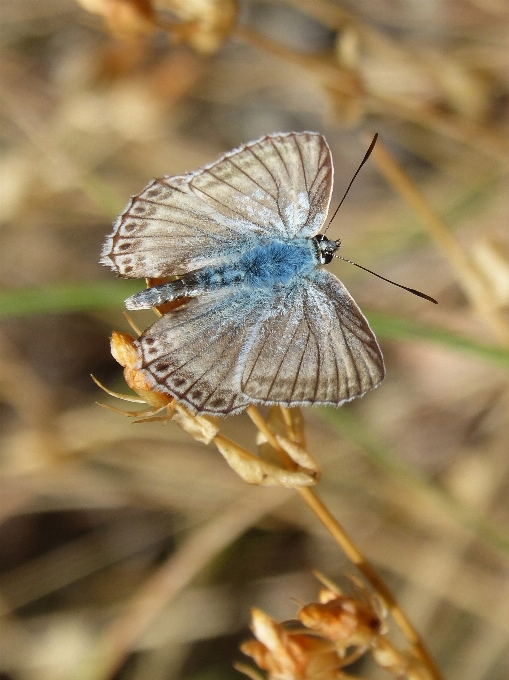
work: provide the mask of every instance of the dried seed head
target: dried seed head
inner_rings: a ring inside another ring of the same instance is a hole
[[[367,648],[380,633],[382,629],[382,623],[376,612],[367,604],[352,597],[338,596],[328,591],[326,602],[312,603],[303,607],[298,614],[299,620],[307,627],[333,642],[340,653],[344,654],[348,647],[356,647]]]
[[[129,36],[144,35],[151,33],[157,28],[154,11],[152,5],[151,0],[77,0],[77,2],[89,12],[103,16],[104,19],[110,31],[114,34],[123,37]]]
[[[304,634],[289,631],[282,625],[277,623],[259,609],[252,609],[252,629],[256,639],[245,642],[241,647],[241,651],[253,658],[259,668],[268,672],[268,680],[340,680],[343,676],[340,670],[341,662],[330,643],[315,637]]]
[[[110,345],[112,355],[120,365],[124,367],[124,377],[128,386],[140,396],[149,405],[156,408],[161,408],[171,403],[174,398],[160,392],[153,391],[146,379],[143,373],[136,368],[138,361],[137,351],[133,344],[135,339],[127,333],[117,332],[113,332],[112,335]]]

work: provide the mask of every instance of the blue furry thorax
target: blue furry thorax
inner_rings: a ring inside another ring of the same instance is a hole
[[[269,287],[279,284],[288,284],[293,277],[301,277],[315,267],[318,263],[316,247],[310,238],[295,238],[288,241],[272,240],[258,245],[236,257],[232,256],[230,260],[214,266],[207,266],[194,273],[196,283],[210,290],[226,286],[240,285],[254,288]]]
[[[278,283],[287,284],[295,276],[301,276],[316,265],[316,257],[313,245],[309,239],[304,238],[288,241],[271,241],[267,244],[259,245],[244,253],[236,264],[239,269],[245,272],[244,284],[257,287],[271,286]]]

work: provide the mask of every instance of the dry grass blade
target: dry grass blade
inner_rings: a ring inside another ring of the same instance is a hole
[[[253,492],[249,493],[243,492],[241,497],[226,510],[195,531],[162,566],[151,575],[142,587],[125,606],[124,609],[103,633],[94,657],[88,660],[73,676],[73,680],[107,680],[112,677],[135,646],[137,641],[178,592],[187,586],[215,556],[229,545],[250,526],[279,505],[288,499],[284,496],[273,497],[270,501]]]
[[[497,339],[503,344],[509,346],[509,326],[487,278],[474,261],[465,251],[448,227],[405,172],[395,161],[383,144],[379,142],[375,147],[372,156],[380,171],[398,192],[409,204],[421,219],[439,249],[452,266],[460,284],[476,311],[485,318]]]

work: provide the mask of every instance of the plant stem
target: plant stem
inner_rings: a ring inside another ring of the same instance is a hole
[[[509,346],[509,327],[495,299],[492,291],[484,273],[480,270],[471,257],[463,248],[455,235],[451,233],[446,223],[428,202],[426,198],[404,170],[395,160],[385,146],[379,140],[371,156],[386,179],[405,200],[419,217],[439,250],[448,261],[455,272],[458,281],[476,311],[484,317],[497,339],[505,346]]]
[[[418,633],[400,607],[395,597],[372,565],[357,547],[354,542],[316,494],[310,487],[300,487],[295,489],[303,500],[322,523],[353,564],[357,567],[384,602],[396,623],[412,647],[416,655],[430,674],[433,680],[442,680],[441,673],[426,648]],[[278,442],[270,428],[256,408],[252,405],[247,408],[247,413],[281,458],[283,465],[291,465],[291,469],[295,469],[295,463],[289,460],[287,455]],[[287,416],[285,420],[289,426],[291,421]],[[303,432],[300,437],[303,441]]]
[[[434,680],[442,680],[441,674],[416,630],[403,612],[393,594],[372,565],[364,556],[347,533],[316,494],[310,487],[300,487],[297,491],[303,500],[322,523],[347,556],[356,566],[383,600],[397,625],[413,648],[416,654]]]

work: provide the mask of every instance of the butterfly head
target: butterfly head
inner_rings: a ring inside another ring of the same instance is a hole
[[[320,264],[327,264],[331,262],[334,256],[334,253],[340,248],[341,242],[339,239],[335,241],[328,239],[324,234],[320,234],[312,238],[317,250],[318,259]]]

